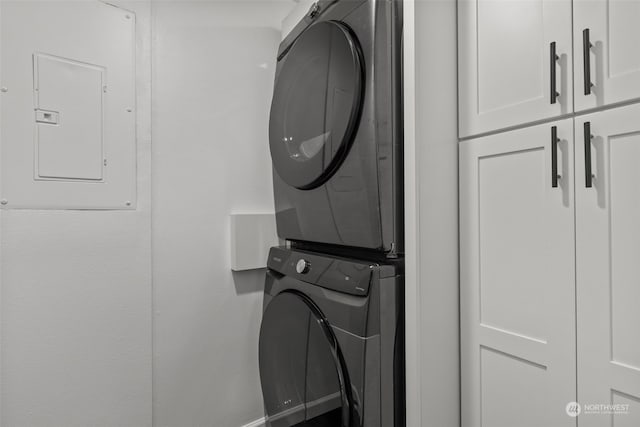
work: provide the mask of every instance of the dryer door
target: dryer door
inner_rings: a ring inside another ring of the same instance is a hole
[[[348,28],[342,24],[334,21],[325,21],[314,24],[302,33],[280,61],[278,74],[276,79],[271,110],[269,135],[271,156],[275,170],[287,184],[300,189],[312,189],[324,183],[338,167],[346,155],[354,135],[359,120],[362,107],[364,71],[359,47],[357,41]]]
[[[332,330],[316,305],[307,297],[295,291],[286,291],[277,295],[268,305],[264,313],[260,332],[259,347],[259,359],[260,375],[268,427],[352,427],[352,406],[351,389],[344,384],[350,384],[343,357]]]

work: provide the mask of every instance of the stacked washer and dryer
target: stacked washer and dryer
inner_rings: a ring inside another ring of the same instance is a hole
[[[280,45],[271,113],[269,134],[278,234],[288,245],[270,249],[259,348],[260,373],[267,427],[404,427],[403,197],[401,44],[402,40],[402,5],[400,0],[329,0],[317,2]]]

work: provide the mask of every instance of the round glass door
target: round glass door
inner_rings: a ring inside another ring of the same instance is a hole
[[[271,155],[274,167],[281,178],[288,184],[300,189],[311,189],[324,183],[337,168],[347,153],[357,126],[362,106],[364,74],[358,42],[345,25],[332,21],[324,21],[311,26],[299,36],[284,58],[275,85],[271,110],[269,134]]]
[[[335,336],[317,308],[306,296],[292,292],[283,292],[274,298],[269,304],[264,314],[260,331],[259,348],[259,360],[260,374],[267,421],[271,427],[351,427],[351,400],[348,375]]]

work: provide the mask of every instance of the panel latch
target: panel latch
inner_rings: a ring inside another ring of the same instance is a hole
[[[36,122],[38,123],[55,125],[59,125],[59,112],[53,111],[44,110],[36,109]]]

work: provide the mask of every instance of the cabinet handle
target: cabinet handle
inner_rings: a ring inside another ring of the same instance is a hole
[[[590,59],[591,49],[593,46],[590,41],[590,31],[588,28],[583,30],[583,57],[584,79],[584,95],[591,95],[591,89],[593,85],[591,81],[591,68]]]
[[[591,141],[593,137],[591,133],[591,122],[584,122],[584,140],[585,162],[585,184],[586,188],[592,188],[593,184],[592,166],[591,153]]]
[[[552,182],[552,187],[557,189],[558,185],[558,181],[560,177],[558,173],[557,145],[559,141],[557,134],[557,126],[551,126],[551,150]]]
[[[555,104],[559,95],[560,95],[557,90],[557,82],[556,75],[557,61],[560,59],[556,52],[556,41],[550,43],[550,103]]]

